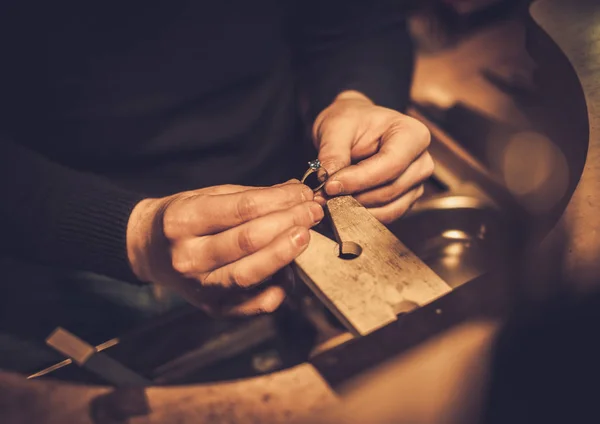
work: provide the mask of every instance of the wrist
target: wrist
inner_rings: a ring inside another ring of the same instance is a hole
[[[127,256],[132,271],[137,278],[143,282],[152,282],[151,261],[151,256],[152,247],[156,238],[157,219],[164,204],[163,199],[159,199],[147,198],[136,204],[131,213],[128,221],[126,237]]]

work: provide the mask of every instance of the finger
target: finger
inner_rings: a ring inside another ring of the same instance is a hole
[[[410,208],[422,195],[424,191],[424,187],[422,185],[408,192],[403,196],[393,202],[381,207],[368,209],[371,214],[383,223],[388,224],[402,217]]]
[[[290,184],[301,184],[301,181],[295,178],[293,179],[291,179],[283,183],[277,184],[271,187],[278,187]]]
[[[417,157],[421,155],[429,145],[430,137],[427,127],[418,121],[406,116],[397,120],[384,131],[381,138],[381,146],[378,152],[355,165],[350,166],[340,171],[329,179],[325,186],[326,193],[331,196],[343,194],[349,194],[359,192],[388,183],[399,177]]]
[[[323,207],[327,206],[326,205],[326,200],[325,195],[323,192],[323,190],[319,190],[315,195],[313,200]]]
[[[209,187],[193,191],[194,194],[205,194],[218,195],[238,193],[245,191],[261,188],[259,187],[247,186],[239,185],[227,184],[229,185],[222,185]]]
[[[351,155],[352,145],[356,137],[357,126],[355,122],[347,118],[339,117],[337,118],[325,118],[314,133],[315,140],[319,150],[318,158],[323,168],[331,175],[351,164]]]
[[[282,304],[285,299],[285,291],[280,287],[276,286],[272,286],[267,288],[251,298],[235,306],[225,307],[221,309],[221,314],[228,316],[243,316],[254,315],[264,313],[269,313],[273,312]]]
[[[355,197],[364,207],[380,207],[392,202],[400,197],[413,188],[422,183],[432,175],[434,168],[434,163],[432,157],[428,152],[424,152],[418,159],[409,166],[403,174],[391,183],[355,195]]]
[[[270,187],[250,186],[239,185],[229,184],[225,184],[227,185],[222,185],[205,188],[194,191],[195,192],[202,194],[220,195],[221,194],[231,194],[256,189],[264,189]],[[300,180],[296,179],[291,179],[283,183],[277,184],[271,187],[279,187],[290,184],[300,184]]]
[[[193,196],[174,201],[166,210],[163,217],[163,230],[166,237],[172,240],[183,237],[207,235],[214,234],[239,225],[265,215],[292,207],[296,205],[313,199],[313,192],[309,187],[301,184],[285,184],[281,186],[248,190],[229,194]]]
[[[209,187],[201,188],[178,193],[172,197],[177,201],[181,201],[184,199],[193,198],[200,195],[209,195],[230,194],[237,193],[250,190],[258,189],[261,187],[246,186],[229,184],[227,185],[213,186]]]
[[[315,202],[311,201],[298,205],[287,210],[273,213],[209,237],[187,239],[172,251],[173,268],[180,273],[187,276],[192,276],[222,267],[251,254],[267,246],[279,235],[290,228],[299,226],[309,228],[321,221],[324,215],[322,207]]]
[[[277,236],[269,245],[253,254],[216,270],[201,278],[203,285],[218,285],[226,287],[250,287],[263,281],[290,263],[305,250],[310,239],[309,229],[302,227],[294,227]]]

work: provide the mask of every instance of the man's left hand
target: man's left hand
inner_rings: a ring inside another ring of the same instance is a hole
[[[359,92],[347,91],[340,94],[329,107],[322,111],[315,121],[313,128],[313,138],[319,153],[318,157],[322,165],[328,172],[329,178],[324,187],[325,193],[329,196],[351,194],[383,223],[389,223],[401,217],[423,193],[423,182],[432,175],[434,166],[432,158],[427,151],[430,141],[430,134],[426,126],[414,119],[396,111],[375,105],[371,100]]]

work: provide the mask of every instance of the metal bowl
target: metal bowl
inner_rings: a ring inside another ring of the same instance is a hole
[[[505,227],[500,214],[491,204],[471,196],[445,196],[431,198],[419,203],[402,219],[389,226],[390,230],[434,271],[452,287],[457,287],[481,275],[495,267],[501,265],[506,258],[506,248]]]

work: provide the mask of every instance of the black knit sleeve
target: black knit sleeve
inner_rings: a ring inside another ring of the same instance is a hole
[[[413,70],[413,46],[408,31],[406,21],[407,8],[402,0],[367,0],[355,1],[333,0],[304,0],[291,13],[290,37],[294,48],[295,63],[299,72],[302,93],[308,101],[308,114],[311,121],[341,92],[347,90],[357,90],[368,96],[376,104],[401,111],[407,106]]]
[[[90,271],[136,283],[127,259],[126,244],[126,230],[129,216],[133,208],[144,196],[118,188],[100,177],[71,170],[57,164],[26,148],[8,140],[0,140],[0,190],[2,194],[0,210],[0,232],[2,236],[1,247],[7,254],[54,266]]]

